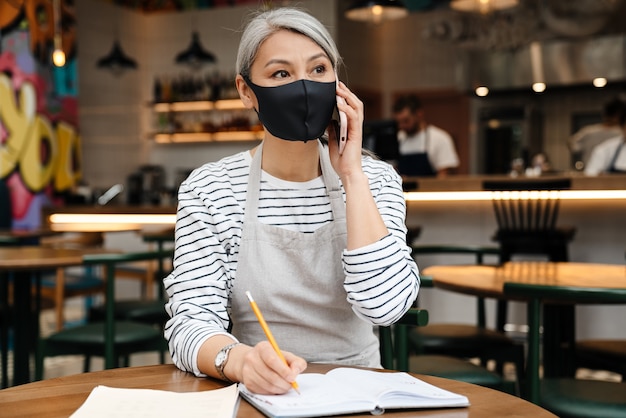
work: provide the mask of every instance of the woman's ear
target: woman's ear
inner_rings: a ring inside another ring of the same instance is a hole
[[[237,90],[242,101],[246,109],[250,109],[254,108],[255,102],[254,98],[255,98],[254,94],[241,75],[237,75],[235,81]]]

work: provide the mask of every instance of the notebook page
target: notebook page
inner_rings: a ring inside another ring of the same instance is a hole
[[[187,418],[231,418],[235,416],[238,405],[238,389],[236,384],[224,388],[206,391],[182,393],[147,389],[129,389],[100,386],[95,387],[85,402],[74,413],[70,418],[168,418],[180,416]]]

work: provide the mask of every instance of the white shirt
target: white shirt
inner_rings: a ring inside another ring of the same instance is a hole
[[[581,152],[581,159],[585,165],[588,164],[589,159],[594,148],[606,140],[621,135],[621,128],[618,126],[608,126],[601,123],[590,125],[584,127],[574,134],[569,140],[569,145],[572,152]]]
[[[593,149],[588,163],[585,170],[585,174],[590,175],[597,175],[601,173],[606,172],[611,168],[611,164],[620,145],[624,140],[624,136],[619,136],[607,140],[598,145]],[[626,144],[621,147],[619,154],[615,160],[614,169],[626,172]]]
[[[399,151],[401,155],[406,155],[418,153],[427,153],[429,161],[435,170],[457,167],[459,165],[459,161],[452,138],[447,132],[433,125],[428,125],[426,129],[422,130],[411,136],[407,136],[405,132],[401,131],[398,133],[399,147]]]

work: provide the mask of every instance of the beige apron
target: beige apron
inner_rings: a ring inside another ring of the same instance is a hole
[[[293,352],[310,362],[329,362],[347,365],[380,366],[379,344],[372,325],[358,318],[347,301],[343,283],[344,276],[341,259],[341,255],[346,246],[346,234],[345,207],[338,178],[331,165],[327,149],[320,144],[319,150],[323,179],[330,197],[334,220],[312,233],[302,233],[261,223],[257,215],[260,190],[262,143],[254,156],[251,164],[242,236],[235,279],[231,291],[231,310],[232,332],[240,341],[252,346],[266,338],[249,304],[245,292],[250,290],[282,350]]]

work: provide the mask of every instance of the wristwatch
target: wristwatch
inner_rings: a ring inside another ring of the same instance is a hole
[[[217,371],[222,380],[227,381],[225,382],[234,383],[224,374],[224,369],[229,358],[229,353],[232,348],[242,343],[236,342],[227,345],[222,348],[217,354],[214,361],[214,364]]]

